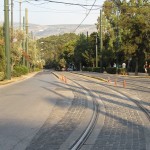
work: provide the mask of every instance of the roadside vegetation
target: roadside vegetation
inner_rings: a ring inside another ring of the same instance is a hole
[[[103,6],[102,29],[102,38],[103,42],[102,57],[103,61],[102,61],[104,69],[110,73],[116,73],[116,68],[111,68],[118,58],[118,72],[125,75],[127,71],[131,71],[136,73],[140,72],[144,72],[143,66],[146,61],[150,64],[150,22],[149,18],[150,10],[150,5],[149,1],[145,1],[139,0],[138,2],[133,0],[128,1],[124,0],[123,2],[112,0],[114,1],[105,1]],[[95,32],[88,36],[81,33],[80,35],[68,34],[61,35],[44,38],[38,40],[39,46],[43,50],[43,54],[46,62],[46,67],[53,67],[57,69],[72,67],[77,70],[86,70],[92,67],[94,71],[95,70],[99,72],[99,70],[95,69],[96,65],[96,33],[98,36],[98,68],[100,65],[100,50],[99,33]],[[99,32],[100,18],[98,18],[97,27]],[[124,61],[126,64],[126,69],[121,69]],[[43,45],[41,43],[42,41]]]

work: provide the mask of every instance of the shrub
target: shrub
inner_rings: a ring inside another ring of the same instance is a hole
[[[41,71],[41,69],[39,68],[34,68],[35,73],[36,72]]]
[[[101,68],[99,67],[85,67],[81,69],[83,70],[82,71],[97,72],[100,72],[101,70]],[[105,69],[106,68],[103,68],[103,72]]]
[[[92,72],[93,68],[92,70],[92,67],[85,67],[81,69],[84,71],[88,71]]]
[[[100,67],[93,67],[93,72],[100,72]]]
[[[101,72],[101,67],[93,67],[93,72]],[[106,71],[105,70],[105,68],[103,68],[102,72]]]
[[[127,74],[127,72],[126,68],[118,68],[118,74],[125,75]]]
[[[149,77],[150,75],[150,68],[148,68],[147,70]]]
[[[112,74],[116,74],[117,68],[113,67],[107,67],[106,70],[106,72]]]
[[[0,72],[0,81],[4,80],[5,77],[5,73],[4,72]]]
[[[92,67],[88,67],[88,71],[91,72],[93,71],[93,68]]]
[[[17,77],[22,76],[20,75],[24,75],[28,73],[28,68],[25,66],[15,66],[13,72],[12,71],[12,76]]]

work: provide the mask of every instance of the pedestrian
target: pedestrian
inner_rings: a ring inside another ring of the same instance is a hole
[[[115,64],[114,62],[113,67],[116,68],[116,63]]]
[[[122,64],[122,68],[126,68],[126,63],[123,62]]]
[[[147,60],[144,65],[145,74],[146,72],[147,74],[148,65]]]

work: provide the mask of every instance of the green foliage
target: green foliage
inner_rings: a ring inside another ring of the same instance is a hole
[[[24,75],[28,73],[28,68],[25,66],[15,66],[13,71],[12,74],[13,77],[20,77],[18,76]]]
[[[19,30],[16,30],[14,33],[14,37],[13,38],[17,40],[11,44],[11,65],[13,69],[13,66],[18,65],[20,63],[22,56],[22,46],[23,36],[23,32]]]
[[[5,74],[4,72],[0,72],[0,81],[4,80]]]
[[[148,68],[147,70],[149,77],[150,75],[150,68]]]
[[[93,72],[100,72],[100,67],[94,67],[93,70]]]
[[[39,68],[34,68],[35,73],[36,72],[41,71],[41,69]]]
[[[76,34],[72,33],[66,34],[68,33],[61,35],[55,35],[44,38],[39,39],[37,42],[37,44],[39,51],[42,49],[42,53],[43,53],[42,57],[45,61],[45,67],[50,68],[60,68],[60,67],[62,63],[62,59],[65,59],[65,64],[63,62],[63,66],[64,65],[69,65],[69,63],[74,63],[74,50],[76,41],[78,37]]]
[[[99,67],[85,67],[81,69],[83,70],[82,71],[97,72],[100,72],[101,68]],[[104,72],[104,67],[103,70]]]
[[[106,70],[106,72],[112,74],[116,74],[117,70],[117,68],[109,67],[107,67]]]
[[[82,68],[83,71],[87,71],[92,72],[93,70],[93,68],[91,67],[86,67]]]
[[[118,68],[118,74],[125,75],[127,74],[127,72],[126,68]]]
[[[4,49],[4,42],[3,31],[3,27],[0,26],[0,72],[4,72],[5,70],[5,62]]]
[[[77,70],[81,69],[81,67],[80,69],[81,65],[85,65],[87,60],[85,57],[85,55],[87,48],[87,38],[84,34],[80,34],[80,35],[76,43],[74,51],[74,57],[75,63]]]
[[[109,50],[111,53],[112,58],[109,58],[111,62],[113,57],[114,58],[116,63],[116,57],[114,57],[117,53],[123,55],[119,55],[119,62],[126,61],[134,57],[136,57],[136,66],[133,66],[137,69],[142,70],[142,65],[137,66],[139,65],[137,64],[143,64],[143,62],[147,59],[146,57],[149,52],[150,54],[150,22],[149,18],[150,10],[150,5],[149,1],[145,1],[139,0],[138,2],[133,0],[129,0],[119,1],[111,0],[113,1],[105,1],[104,6],[103,8],[105,17],[107,18],[108,23],[107,27],[108,26],[110,22],[110,28],[106,29],[109,34],[108,38],[107,35],[103,35],[103,41],[105,49],[105,50]],[[113,49],[110,48],[110,41],[113,42]],[[108,59],[109,57],[105,51],[104,56],[104,57]],[[118,16],[116,15],[118,10],[119,11]],[[140,56],[144,56],[144,59]],[[105,23],[104,18],[103,21]],[[104,27],[103,30],[105,30]]]

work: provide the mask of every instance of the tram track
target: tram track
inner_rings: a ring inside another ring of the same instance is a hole
[[[143,110],[143,112],[147,117],[150,122],[150,111],[145,107],[141,104],[140,103],[140,102],[133,100],[130,96],[130,100],[131,98],[132,100],[141,110],[142,112]],[[139,85],[134,83],[134,84],[129,82],[129,81],[126,83],[135,87],[136,86],[138,86],[138,88],[142,88],[142,91],[144,87],[146,90],[150,89],[149,87],[143,86],[139,86]],[[118,91],[118,90],[111,87],[108,88],[110,88],[117,92],[119,92],[125,96],[128,97],[128,95],[120,91]],[[119,82],[123,81],[123,79],[119,79],[121,80]],[[102,86],[109,87],[106,85],[107,86],[104,85]],[[82,74],[78,74],[81,75],[82,77]],[[86,76],[88,77],[89,77],[91,76]],[[115,78],[112,79],[115,80]],[[83,75],[85,76],[87,75]],[[93,78],[92,76],[91,78]]]
[[[149,129],[147,129],[149,125],[148,126],[149,123],[147,122],[150,122],[150,114],[149,110],[145,108],[141,103],[140,105],[140,102],[135,100],[134,98],[125,93],[113,88],[114,87],[108,87],[108,85],[106,85],[102,84],[101,86],[105,87],[114,91],[122,95],[135,104],[139,109],[140,110],[142,111],[145,116],[146,119],[147,117],[147,120],[145,126],[144,133],[145,131],[146,139],[147,143],[150,143],[148,141],[150,132]],[[148,145],[150,144],[146,144],[146,150],[150,148],[149,147]],[[92,89],[91,90],[92,92]]]
[[[82,88],[80,89],[84,89],[92,98],[93,102],[93,113],[91,118],[89,122],[86,126],[86,127],[80,135],[73,143],[68,149],[71,150],[78,150],[82,148],[82,147],[85,143],[88,138],[94,129],[98,119],[99,115],[99,104],[96,98],[95,99],[95,94],[94,94],[86,87],[77,82],[70,78],[68,78],[72,83],[77,85],[77,86]],[[58,79],[59,77],[59,75],[58,75],[54,73],[53,73]]]
[[[95,106],[94,107],[94,111],[93,116],[89,124],[84,131],[79,137],[72,145],[69,149],[70,150],[77,150],[82,149],[82,147],[88,139],[93,131],[96,124],[96,120],[97,122],[99,108],[97,103],[99,103],[95,101],[93,102]],[[138,109],[137,111],[140,110],[145,115],[149,122],[150,122],[150,117],[149,112],[146,108],[133,98],[129,95],[116,89],[114,89],[114,88],[107,85],[101,84],[101,87],[104,87],[112,90],[113,91],[118,93],[119,94],[120,94],[127,99],[136,105]],[[99,95],[100,98],[101,96],[97,93],[95,92],[93,88],[89,87],[92,85],[86,86],[86,87],[81,84],[77,82],[72,80],[72,79],[68,77],[69,81],[70,80],[76,84],[81,87],[89,93],[90,93],[91,96],[94,96],[94,94]],[[84,76],[84,80],[87,80],[84,82],[90,81],[86,78],[91,78],[89,77]],[[76,74],[73,74],[77,77],[80,77]],[[93,85],[95,84],[93,81]],[[95,78],[94,80],[96,80]]]
[[[96,99],[94,99],[93,104],[94,104],[93,113],[92,117],[89,123],[84,131],[81,135],[73,144],[69,149],[70,150],[79,150],[88,138],[91,133],[93,130],[96,124],[98,117],[99,105]],[[91,94],[90,95],[94,96],[90,90],[86,88],[82,85],[76,82],[71,79],[70,80],[87,91]]]

